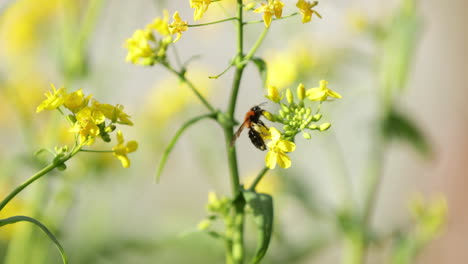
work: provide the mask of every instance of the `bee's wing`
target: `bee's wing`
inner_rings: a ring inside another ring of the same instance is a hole
[[[249,119],[246,119],[240,126],[236,132],[235,133],[231,141],[230,147],[231,145],[232,147],[235,143],[235,142],[240,135],[244,128],[248,126]]]

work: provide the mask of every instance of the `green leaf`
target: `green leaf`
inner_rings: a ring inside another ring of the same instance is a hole
[[[405,142],[409,144],[417,150],[421,154],[426,157],[430,157],[432,153],[430,144],[423,134],[421,130],[417,126],[414,121],[410,119],[406,116],[400,114],[394,111],[391,111],[386,118],[383,123],[383,131],[384,137],[388,140],[400,140]]]
[[[247,204],[249,205],[252,210],[254,221],[257,227],[257,239],[258,243],[257,248],[255,255],[250,263],[253,264],[259,263],[264,256],[268,248],[271,238],[272,231],[273,227],[273,201],[271,196],[266,194],[257,193],[252,191],[244,191],[243,194]]]
[[[262,80],[263,86],[264,87],[266,87],[267,77],[267,66],[266,62],[262,59],[257,57],[255,57],[251,59],[253,63],[254,63],[259,71]]]
[[[203,119],[208,118],[214,118],[216,114],[207,114],[199,116],[193,118],[189,120],[185,123],[182,126],[176,133],[165,150],[159,164],[156,175],[156,182],[159,182],[160,177],[166,163],[167,159],[169,155],[172,151],[175,145],[180,137],[185,131],[187,129],[194,124]]]
[[[60,252],[62,259],[63,263],[66,264],[68,263],[67,257],[63,248],[55,236],[49,231],[47,227],[37,220],[33,218],[25,216],[14,216],[12,217],[7,218],[3,219],[0,219],[0,227],[5,225],[12,224],[23,221],[32,223],[39,227],[53,242],[56,245]]]

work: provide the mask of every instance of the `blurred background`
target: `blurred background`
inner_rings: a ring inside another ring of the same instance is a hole
[[[166,9],[180,12],[182,18],[193,24],[189,1],[59,0],[0,0],[0,193],[2,197],[50,161],[48,155],[33,156],[38,149],[73,143],[73,139],[66,121],[56,112],[34,113],[51,83],[71,91],[81,88],[101,101],[124,105],[135,125],[124,130],[127,139],[139,141],[139,151],[130,154],[131,168],[122,169],[118,160],[111,155],[81,153],[67,164],[68,170],[48,175],[18,196],[0,214],[1,219],[15,214],[32,216],[47,224],[61,241],[72,263],[220,263],[224,262],[223,244],[197,230],[196,226],[206,215],[205,206],[209,190],[230,196],[230,190],[223,134],[218,125],[210,121],[194,125],[179,141],[169,159],[159,185],[154,180],[157,164],[169,140],[183,122],[206,111],[188,89],[162,67],[142,67],[125,62],[126,50],[123,45],[136,29],[142,28]],[[260,188],[275,198],[275,233],[264,263],[339,263],[341,254],[341,244],[336,219],[331,219],[348,199],[359,207],[363,202],[372,135],[377,126],[382,98],[390,88],[394,107],[420,131],[424,139],[393,141],[383,151],[381,176],[372,223],[381,241],[371,248],[370,263],[389,263],[394,243],[385,239],[386,234],[395,234],[415,224],[408,207],[409,202],[418,192],[429,199],[441,194],[447,198],[448,212],[445,226],[418,256],[416,263],[461,263],[468,258],[468,213],[465,209],[468,155],[468,108],[465,102],[468,61],[465,52],[468,42],[466,9],[468,2],[461,0],[444,1],[424,0],[411,7],[412,1],[338,0],[321,2],[316,9],[323,17],[302,26],[299,16],[275,22],[258,54],[268,62],[268,82],[280,88],[295,88],[301,81],[309,88],[317,86],[319,80],[328,79],[330,88],[340,93],[343,99],[324,105],[324,120],[334,124],[328,132],[312,135],[312,140],[298,139],[298,149],[292,154],[293,166],[287,170],[277,169],[268,174]],[[176,45],[180,58],[184,61],[195,55],[201,55],[189,63],[188,75],[217,108],[225,109],[232,81],[232,71],[215,80],[207,77],[220,73],[235,54],[235,28],[231,22],[204,27],[190,28]],[[60,263],[60,259],[52,243],[34,227],[22,223],[0,229],[0,263]],[[249,108],[265,101],[262,81],[255,67],[249,65],[241,87],[236,115],[239,121]],[[264,154],[253,147],[245,134],[237,141],[241,179],[247,183],[263,168]],[[213,4],[200,22],[219,20],[234,12],[235,0],[224,0]],[[261,23],[247,27],[246,47],[251,46],[264,27]],[[255,231],[247,226],[247,247],[255,249]],[[295,1],[286,1],[285,14],[295,12]],[[246,19],[259,20],[262,15],[251,13]],[[109,145],[97,144],[96,148],[108,149]],[[266,104],[265,108],[273,112],[275,106]]]

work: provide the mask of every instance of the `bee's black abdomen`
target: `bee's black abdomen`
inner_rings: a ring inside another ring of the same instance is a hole
[[[253,129],[250,129],[248,134],[251,141],[254,145],[254,146],[263,151],[266,150],[266,146],[261,136],[258,132]]]

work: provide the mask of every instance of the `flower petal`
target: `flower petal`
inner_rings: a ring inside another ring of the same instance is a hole
[[[292,142],[287,140],[281,140],[277,142],[277,148],[284,152],[292,152],[294,151],[296,147],[295,143]]]
[[[266,166],[270,169],[274,169],[276,167],[277,159],[278,154],[276,152],[270,151],[266,154],[265,158],[265,162]]]
[[[270,127],[271,140],[274,141],[278,141],[281,137],[281,133],[274,127]]]
[[[126,153],[130,153],[136,151],[138,147],[138,145],[137,141],[131,140],[133,141],[129,141],[127,144],[127,150],[128,152]]]
[[[331,97],[338,98],[342,98],[342,96],[338,93],[329,89],[327,91],[327,95]]]
[[[306,96],[307,96],[309,100],[316,101],[322,101],[326,100],[326,95],[327,91],[323,89],[319,88],[312,88],[308,90],[307,89]]]
[[[286,169],[290,167],[291,165],[291,161],[289,157],[285,154],[283,153],[278,153],[277,156],[277,162],[279,166]]]

